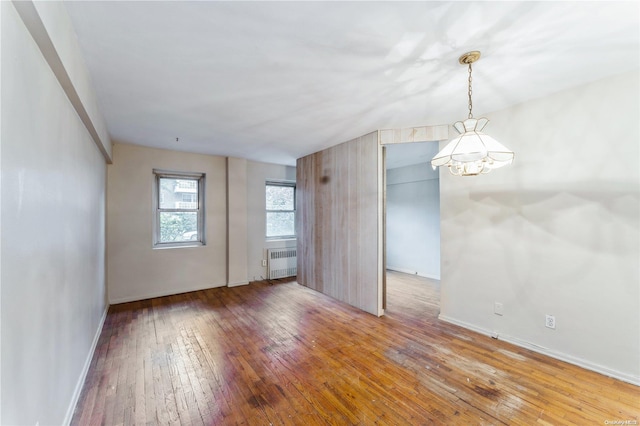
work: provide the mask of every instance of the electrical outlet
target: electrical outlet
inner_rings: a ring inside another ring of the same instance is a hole
[[[550,315],[546,315],[545,320],[545,326],[548,328],[552,329],[556,329],[556,321],[555,316]]]
[[[504,312],[503,309],[504,308],[502,303],[498,302],[494,302],[494,314],[502,316]]]
[[[262,261],[262,266],[265,267],[267,266],[267,261],[268,260],[264,259]]]

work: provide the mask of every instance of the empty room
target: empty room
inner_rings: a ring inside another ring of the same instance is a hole
[[[0,1],[0,425],[400,425],[451,424],[632,425],[640,421],[640,2],[591,2],[39,1]]]

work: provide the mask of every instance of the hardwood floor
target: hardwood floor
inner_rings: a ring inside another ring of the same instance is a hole
[[[640,403],[639,388],[437,320],[439,295],[437,285],[428,280],[398,273],[388,273],[388,313],[380,319],[292,282],[214,289],[114,306],[110,308],[72,424],[76,425],[103,424],[262,425],[369,424],[398,425],[445,424],[603,424],[607,421],[639,421]]]

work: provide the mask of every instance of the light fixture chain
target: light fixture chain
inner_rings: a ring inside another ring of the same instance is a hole
[[[472,66],[470,62],[468,65],[468,71],[469,75],[468,80],[468,105],[469,113],[468,117],[469,119],[473,118],[472,111]]]

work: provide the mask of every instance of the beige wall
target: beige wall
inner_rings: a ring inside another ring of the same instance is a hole
[[[111,303],[116,303],[227,285],[226,157],[186,153],[121,144],[114,144],[114,163],[108,166],[107,194],[107,274],[109,299]],[[206,246],[153,249],[153,213],[152,190],[154,183],[153,168],[174,171],[206,173],[205,218]]]
[[[247,261],[247,247],[248,243],[247,226],[247,159],[227,157],[227,162],[227,224],[228,236],[227,240],[228,248],[228,274],[227,285],[231,287],[248,284]]]
[[[589,84],[491,114],[487,132],[516,152],[514,164],[485,175],[472,178],[458,178],[441,171],[441,318],[487,333],[496,332],[500,338],[640,385],[640,249],[640,193],[639,76],[637,71]],[[555,315],[557,328],[553,330],[545,327],[545,314]],[[492,310],[496,301],[504,305],[504,316],[495,315]]]
[[[110,303],[117,303],[214,287],[241,285],[267,277],[267,268],[262,266],[262,259],[266,259],[266,249],[291,246],[295,247],[295,240],[265,241],[265,180],[295,180],[295,167],[256,162],[239,159],[156,149],[117,143],[114,147],[114,163],[108,167],[108,249],[108,289]],[[154,179],[153,168],[179,171],[206,172],[206,246],[152,249],[152,191]]]
[[[1,244],[0,273],[1,425],[44,425],[69,424],[106,312],[105,287],[105,206],[106,168],[105,159],[32,36],[11,2],[0,2],[1,22],[1,144]],[[62,37],[54,45],[66,49],[59,66],[81,66],[80,54]],[[54,29],[48,28],[41,36],[74,36],[67,19],[58,20]],[[94,108],[91,120],[98,120],[99,113]],[[77,86],[78,80],[72,74],[72,84]],[[63,5],[46,5],[48,10]],[[33,9],[30,2],[20,6]],[[104,142],[110,148],[108,137]]]
[[[247,257],[249,280],[254,281],[268,278],[267,267],[262,267],[262,260],[267,258],[267,248],[297,247],[295,239],[287,240],[266,240],[266,215],[265,184],[267,180],[275,180],[296,181],[296,168],[294,167],[261,162],[247,161],[247,192],[248,248],[248,253]]]

